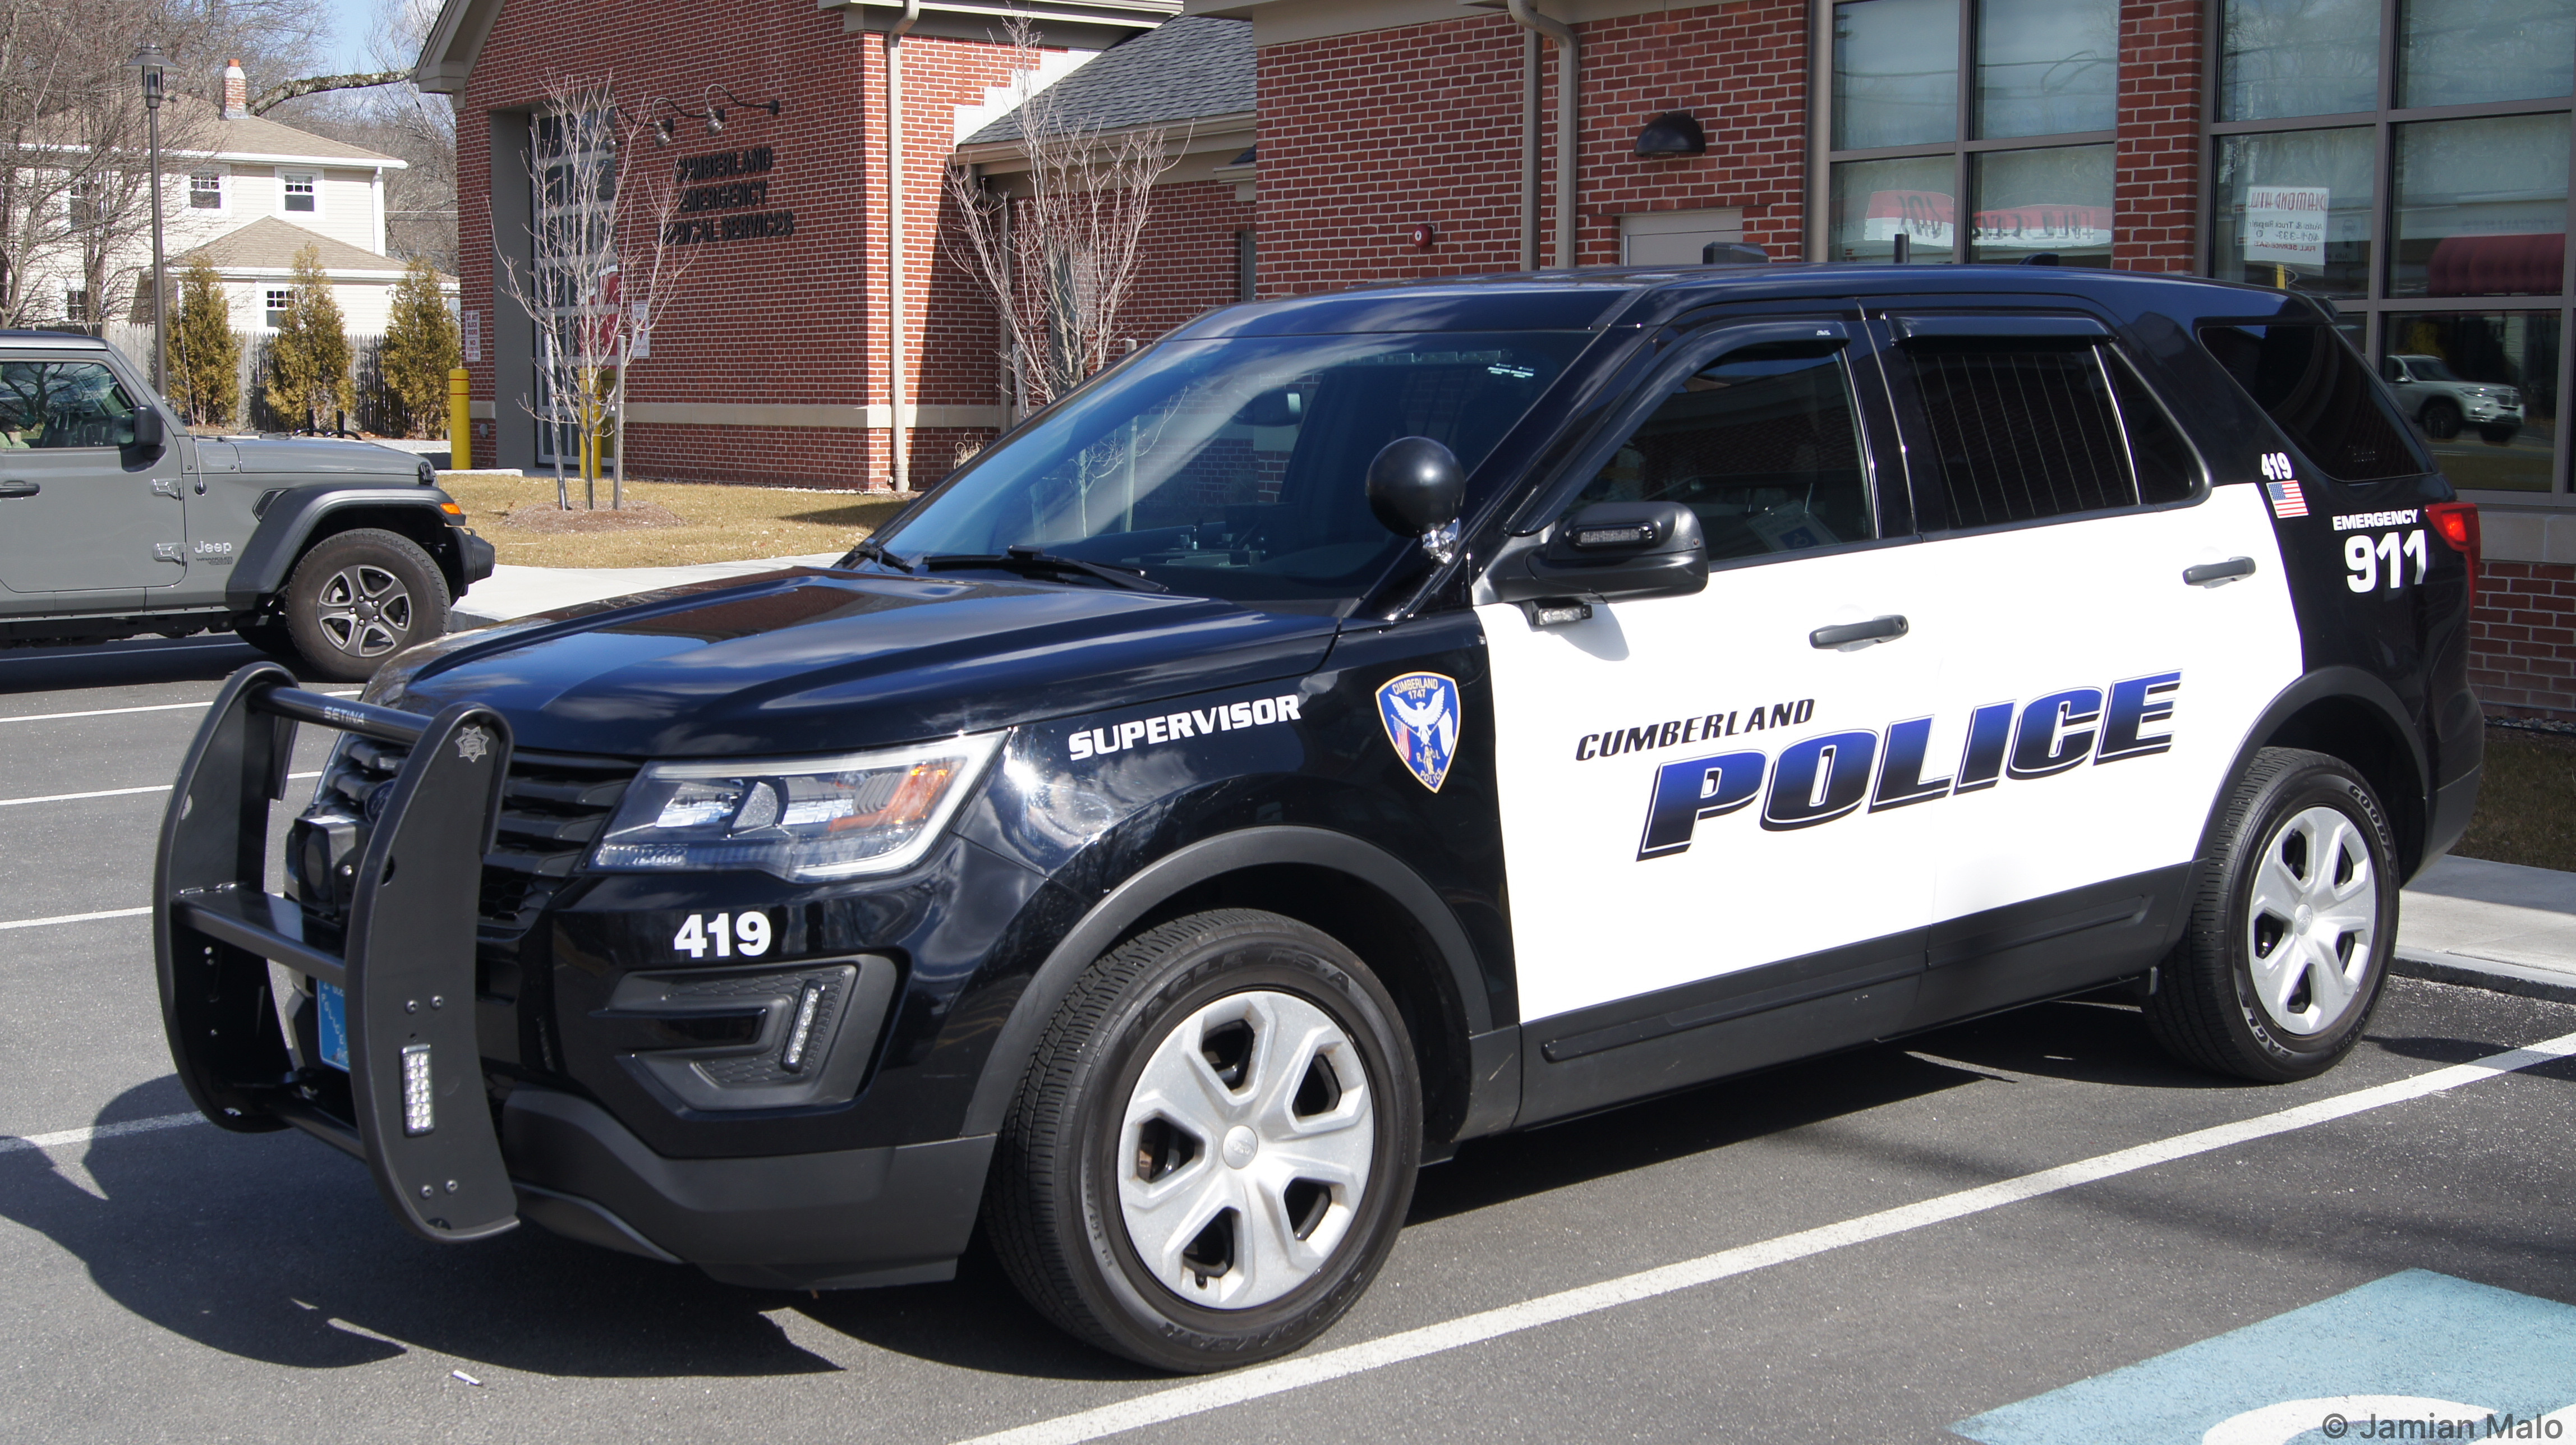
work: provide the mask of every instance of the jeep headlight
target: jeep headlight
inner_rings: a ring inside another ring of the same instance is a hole
[[[814,881],[896,871],[912,865],[926,853],[981,775],[1005,735],[990,733],[888,751],[820,758],[652,764],[630,786],[594,855],[593,867],[614,871],[757,869],[794,881]]]

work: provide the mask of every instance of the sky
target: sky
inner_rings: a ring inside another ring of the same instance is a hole
[[[369,41],[374,9],[373,0],[330,0],[334,26],[333,33],[326,38],[322,55],[327,73],[347,73],[368,69],[370,65]]]

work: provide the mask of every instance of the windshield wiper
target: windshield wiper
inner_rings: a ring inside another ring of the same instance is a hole
[[[910,573],[915,570],[914,566],[889,550],[881,543],[872,538],[856,545],[847,555],[853,559],[871,560],[905,573]]]
[[[1032,546],[1013,545],[1002,554],[933,554],[918,558],[918,565],[926,571],[981,569],[1003,570],[1026,575],[1080,575],[1102,580],[1122,589],[1153,593],[1167,593],[1171,590],[1138,572],[1044,552]]]

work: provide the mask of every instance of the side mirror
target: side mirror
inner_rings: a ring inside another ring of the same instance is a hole
[[[1709,572],[1704,539],[1697,513],[1680,503],[1596,503],[1559,520],[1543,547],[1533,548],[1499,562],[1487,579],[1499,601],[1516,602],[1555,598],[1609,598],[1687,595],[1704,590]]]
[[[1370,463],[1365,483],[1371,511],[1383,525],[1399,535],[1418,538],[1434,559],[1446,562],[1455,548],[1457,519],[1463,506],[1465,476],[1454,454],[1439,441],[1419,436],[1400,438],[1387,444]]]
[[[160,451],[166,444],[164,421],[156,406],[145,405],[137,409],[133,416],[133,438],[130,445],[139,450]]]

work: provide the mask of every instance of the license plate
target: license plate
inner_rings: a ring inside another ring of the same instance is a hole
[[[341,987],[317,980],[316,991],[319,1052],[321,1061],[344,1072],[349,1070],[345,993]]]

